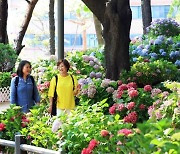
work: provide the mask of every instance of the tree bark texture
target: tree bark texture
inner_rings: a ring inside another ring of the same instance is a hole
[[[97,17],[93,14],[93,18],[96,32],[97,39],[98,41],[98,45],[100,46],[104,44],[104,41],[102,35],[102,27],[100,22]]]
[[[0,43],[2,43],[7,44],[8,42],[7,28],[7,24],[8,10],[8,0],[0,0]]]
[[[150,25],[152,21],[151,5],[151,0],[141,0],[141,6],[142,16],[143,30],[143,34],[146,34],[147,33],[146,29],[149,25],[150,27]]]
[[[105,52],[106,74],[106,78],[109,78],[114,80],[118,80],[119,77],[122,70],[129,70],[130,68],[129,55],[129,48],[130,38],[129,38],[131,22],[132,18],[132,13],[130,7],[129,0],[97,0],[99,1],[82,0],[97,17],[99,19],[103,26],[103,36],[105,43]]]
[[[50,44],[50,53],[51,55],[55,55],[55,26],[54,11],[54,0],[50,0],[49,7],[49,24],[50,38],[49,42]]]
[[[15,41],[15,46],[16,44],[15,48],[17,55],[19,55],[21,51],[25,46],[26,45],[22,45],[22,42],[24,37],[29,24],[32,16],[33,12],[34,9],[36,4],[37,4],[38,0],[32,0],[28,2],[28,10],[26,15],[25,16],[24,22],[23,23],[21,27],[21,29],[16,40]]]

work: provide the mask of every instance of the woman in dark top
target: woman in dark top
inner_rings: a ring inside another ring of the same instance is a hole
[[[12,78],[11,82],[10,93],[10,102],[11,104],[15,104],[22,107],[21,111],[26,113],[30,111],[28,110],[37,103],[41,102],[40,101],[40,97],[37,88],[36,84],[32,76],[30,76],[31,70],[31,65],[29,61],[24,60],[22,61],[21,61],[18,67],[17,72],[17,76],[13,78]]]

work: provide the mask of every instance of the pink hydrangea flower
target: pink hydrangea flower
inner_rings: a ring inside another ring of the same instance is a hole
[[[98,145],[98,141],[97,141],[94,139],[92,139],[89,144],[88,148],[92,150]]]
[[[118,87],[118,91],[128,90],[126,89],[128,89],[126,84],[123,84]]]
[[[113,115],[114,113],[115,115],[116,107],[114,104],[113,106],[109,108],[109,113]]]
[[[128,110],[132,110],[135,106],[135,102],[131,102],[127,104],[127,108]]]
[[[104,137],[109,135],[109,132],[106,130],[101,130],[101,136],[103,136]]]
[[[146,91],[147,92],[152,90],[152,89],[151,85],[148,85],[144,86],[144,91]]]
[[[126,129],[122,129],[118,131],[118,134],[124,134],[125,136],[129,136],[127,135],[132,134],[132,130],[128,129],[124,128]]]
[[[138,96],[138,91],[133,89],[133,90],[128,91],[128,96],[129,94],[130,98],[134,98],[134,97]]]
[[[145,109],[145,105],[143,104],[142,103],[139,107],[140,110],[144,110]]]
[[[127,123],[131,123],[135,124],[137,122],[138,116],[136,112],[135,111],[130,113],[125,117],[124,118],[124,122]]]
[[[81,154],[92,154],[92,150],[89,148],[84,148],[81,152]]]
[[[125,108],[124,104],[119,104],[117,107],[118,112],[119,111],[123,111]]]
[[[130,89],[128,88],[132,88],[136,89],[137,87],[136,83],[135,82],[131,82],[127,84],[127,88]]]

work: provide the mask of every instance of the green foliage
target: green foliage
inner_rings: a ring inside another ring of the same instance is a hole
[[[0,57],[0,72],[3,72],[8,70],[14,67],[15,61],[16,63],[17,56],[15,50],[8,44],[6,44],[0,43],[0,54],[1,52]]]
[[[48,108],[47,105],[42,105],[38,106],[35,106],[32,110],[31,108],[30,113],[27,114],[27,116],[30,121],[30,122],[27,127],[26,127],[21,130],[21,134],[26,136],[27,142],[28,144],[32,145],[49,149],[57,150],[58,149],[57,142],[59,139],[56,133],[53,133],[51,129],[52,125],[53,119],[50,118],[49,114],[47,114],[47,110],[46,109]]]
[[[170,9],[168,15],[168,17],[172,17],[176,19],[178,21],[180,21],[180,1],[178,0],[173,0],[171,6],[170,4]]]
[[[10,86],[11,78],[11,73],[9,72],[0,72],[0,86],[1,88],[5,87]]]
[[[147,84],[154,85],[167,80],[174,81],[178,80],[179,75],[180,73],[177,67],[170,62],[169,62],[165,60],[159,60],[151,62],[142,62],[140,59],[140,61],[136,63],[132,66],[130,71],[128,72],[125,71],[121,73],[120,78],[121,79],[126,83],[128,80],[128,82],[132,81],[135,82],[141,87]]]
[[[95,139],[98,141],[103,141],[103,140],[100,136],[101,130],[106,129],[107,129],[115,136],[110,144],[107,144],[108,150],[106,147],[106,152],[114,152],[110,150],[112,150],[115,144],[111,144],[116,140],[117,142],[117,132],[119,129],[126,128],[131,128],[130,124],[123,125],[121,121],[117,119],[116,120],[111,116],[107,116],[102,113],[102,106],[106,106],[108,104],[101,102],[99,104],[95,104],[91,106],[80,106],[74,111],[73,111],[71,115],[60,117],[63,122],[64,120],[64,123],[61,130],[60,128],[60,130],[62,133],[62,140],[63,138],[61,145],[63,150],[68,153],[79,153],[83,150],[82,149],[87,147],[89,142],[93,139]]]
[[[14,138],[17,133],[19,133],[22,128],[22,120],[23,114],[20,110],[22,109],[20,107],[13,105],[11,105],[11,107],[5,111],[2,111],[4,112],[0,114],[0,122],[4,124],[5,124],[5,129],[4,131],[0,131],[0,138],[8,140],[12,140],[16,139]]]

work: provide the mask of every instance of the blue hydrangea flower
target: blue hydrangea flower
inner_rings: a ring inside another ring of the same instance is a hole
[[[157,39],[154,41],[154,45],[158,45],[162,44],[162,40],[158,39]]]
[[[154,59],[158,58],[158,55],[156,53],[152,53],[150,54],[151,58],[155,58]]]
[[[172,59],[175,58],[176,55],[174,51],[173,50],[170,54],[170,58]]]
[[[177,48],[180,48],[180,43],[179,41],[176,45]]]
[[[162,56],[166,56],[168,54],[166,52],[162,52],[161,54]]]
[[[146,45],[145,48],[145,49],[149,50],[150,49],[150,45]]]
[[[164,41],[165,37],[162,35],[161,35],[156,38],[159,39],[162,41]]]
[[[175,55],[176,57],[180,57],[180,51],[175,51]]]
[[[180,60],[176,60],[175,65],[180,66]]]
[[[136,62],[137,60],[137,58],[135,56],[133,59],[133,62]]]
[[[172,38],[168,38],[167,40],[167,44],[173,44],[173,42]]]
[[[159,52],[162,54],[164,51],[164,49],[159,49]]]
[[[134,50],[132,51],[132,55],[134,55],[138,53],[136,52],[138,51]]]

